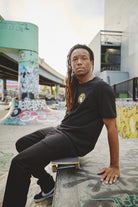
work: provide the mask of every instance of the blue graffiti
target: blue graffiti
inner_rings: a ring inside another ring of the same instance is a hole
[[[23,64],[23,70],[26,71],[27,71],[27,69]]]

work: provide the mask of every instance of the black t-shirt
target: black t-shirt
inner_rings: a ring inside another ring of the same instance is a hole
[[[74,109],[70,114],[66,114],[63,120],[60,125],[57,129],[67,137],[74,145],[77,151],[79,156],[82,156],[86,154],[91,151],[94,147],[102,129],[103,125],[103,118],[115,118],[116,116],[115,98],[114,95],[112,88],[106,83],[96,76],[93,80],[88,81],[88,82],[83,84],[79,84],[78,90],[77,91]]]

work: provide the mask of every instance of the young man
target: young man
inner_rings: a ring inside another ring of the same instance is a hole
[[[26,203],[28,190],[29,188],[31,174],[38,179],[38,183],[41,188],[41,192],[34,197],[34,201],[38,202],[53,196],[54,186],[54,179],[44,170],[45,166],[49,164],[51,160],[68,157],[83,156],[90,152],[94,147],[104,124],[106,126],[108,133],[108,139],[110,151],[110,163],[109,167],[104,168],[99,171],[98,174],[102,174],[101,181],[105,180],[105,183],[110,184],[116,182],[119,176],[119,150],[118,135],[116,123],[116,117],[115,100],[113,92],[110,86],[100,79],[94,76],[92,70],[94,62],[94,55],[90,48],[85,45],[75,45],[70,51],[68,55],[67,64],[68,67],[66,83],[66,102],[67,112],[61,124],[56,128],[46,128],[25,136],[17,141],[16,146],[19,153],[12,161],[8,176],[4,199],[3,203],[3,207],[24,207]]]

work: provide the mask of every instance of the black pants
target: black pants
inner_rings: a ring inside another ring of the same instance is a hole
[[[46,193],[50,191],[54,186],[54,182],[53,177],[46,172],[44,168],[54,159],[77,156],[75,149],[71,142],[63,135],[56,131],[56,129],[52,127],[46,128],[35,132],[25,136],[19,139],[16,144],[16,147],[19,153],[12,161],[11,164],[7,181],[4,198],[2,207],[24,207],[26,203],[27,199],[27,195],[29,188],[31,175],[39,179],[39,183],[42,190]]]

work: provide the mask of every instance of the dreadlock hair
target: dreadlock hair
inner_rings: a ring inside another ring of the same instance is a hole
[[[93,52],[89,47],[85,45],[77,44],[78,45],[73,46],[70,50],[67,57],[67,71],[66,84],[65,93],[66,105],[68,114],[70,114],[70,113],[73,109],[75,103],[75,99],[78,86],[78,80],[72,69],[71,64],[71,56],[72,52],[76,49],[83,48],[81,49],[86,49],[89,53],[90,57],[91,58],[89,59],[94,61],[94,56]]]

